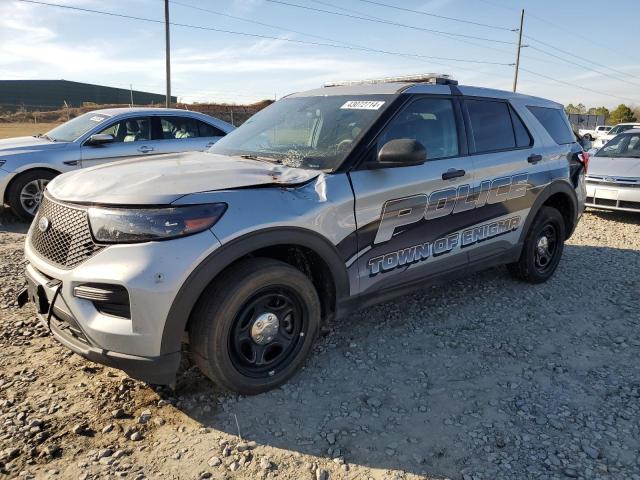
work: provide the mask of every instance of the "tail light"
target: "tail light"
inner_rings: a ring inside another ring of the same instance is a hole
[[[589,153],[585,151],[582,152],[577,155],[579,159],[583,165],[585,172],[585,174],[588,170],[588,168],[590,157]]]

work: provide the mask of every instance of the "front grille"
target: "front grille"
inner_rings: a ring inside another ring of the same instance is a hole
[[[30,241],[35,251],[43,258],[62,268],[69,269],[78,265],[102,249],[103,246],[95,244],[91,234],[86,210],[58,203],[49,198],[45,195],[31,228]],[[43,231],[39,228],[40,220],[46,217],[49,226]]]
[[[640,178],[632,177],[611,177],[588,175],[586,179],[587,183],[590,183],[596,186],[608,186],[630,188],[640,188]]]

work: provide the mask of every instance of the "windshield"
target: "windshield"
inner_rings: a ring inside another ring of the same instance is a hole
[[[287,166],[323,170],[335,170],[343,161],[358,141],[395,97],[390,95],[319,96],[284,98],[253,116],[240,127],[219,141],[208,152],[233,156],[240,156],[281,163]]]
[[[601,149],[597,152],[595,156],[600,157],[627,157],[640,158],[640,133],[629,133],[625,134],[620,134],[611,140]]]
[[[110,118],[108,115],[100,114],[89,112],[73,119],[49,131],[44,135],[53,141],[66,142],[71,142],[77,139],[99,124]]]
[[[608,133],[613,135],[618,134],[635,127],[635,125],[631,124],[633,125],[618,125],[612,128]]]

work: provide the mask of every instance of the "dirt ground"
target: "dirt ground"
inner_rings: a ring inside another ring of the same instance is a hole
[[[37,123],[29,122],[27,123],[0,123],[0,139],[24,136],[29,136],[47,132],[60,124],[58,123]]]
[[[510,279],[500,267],[417,292],[366,310],[329,326],[303,371],[280,389],[251,398],[224,394],[192,368],[183,371],[175,392],[130,380],[119,371],[92,364],[60,347],[36,321],[32,307],[17,310],[13,299],[22,286],[22,246],[27,226],[0,212],[0,472],[9,478],[181,478],[381,479],[446,478],[470,480],[519,479],[640,479],[640,215],[589,211],[568,244],[556,275],[547,284],[532,286]]]

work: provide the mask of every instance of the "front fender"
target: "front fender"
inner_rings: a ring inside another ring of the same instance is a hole
[[[226,268],[237,260],[259,249],[277,245],[292,245],[309,248],[317,253],[326,263],[331,271],[336,289],[336,303],[349,296],[349,283],[346,268],[336,248],[329,242],[318,234],[304,228],[288,227],[276,227],[250,233],[233,240],[213,252],[196,267],[181,287],[170,308],[162,337],[161,348],[161,355],[180,351],[182,338],[192,311],[205,288]]]

